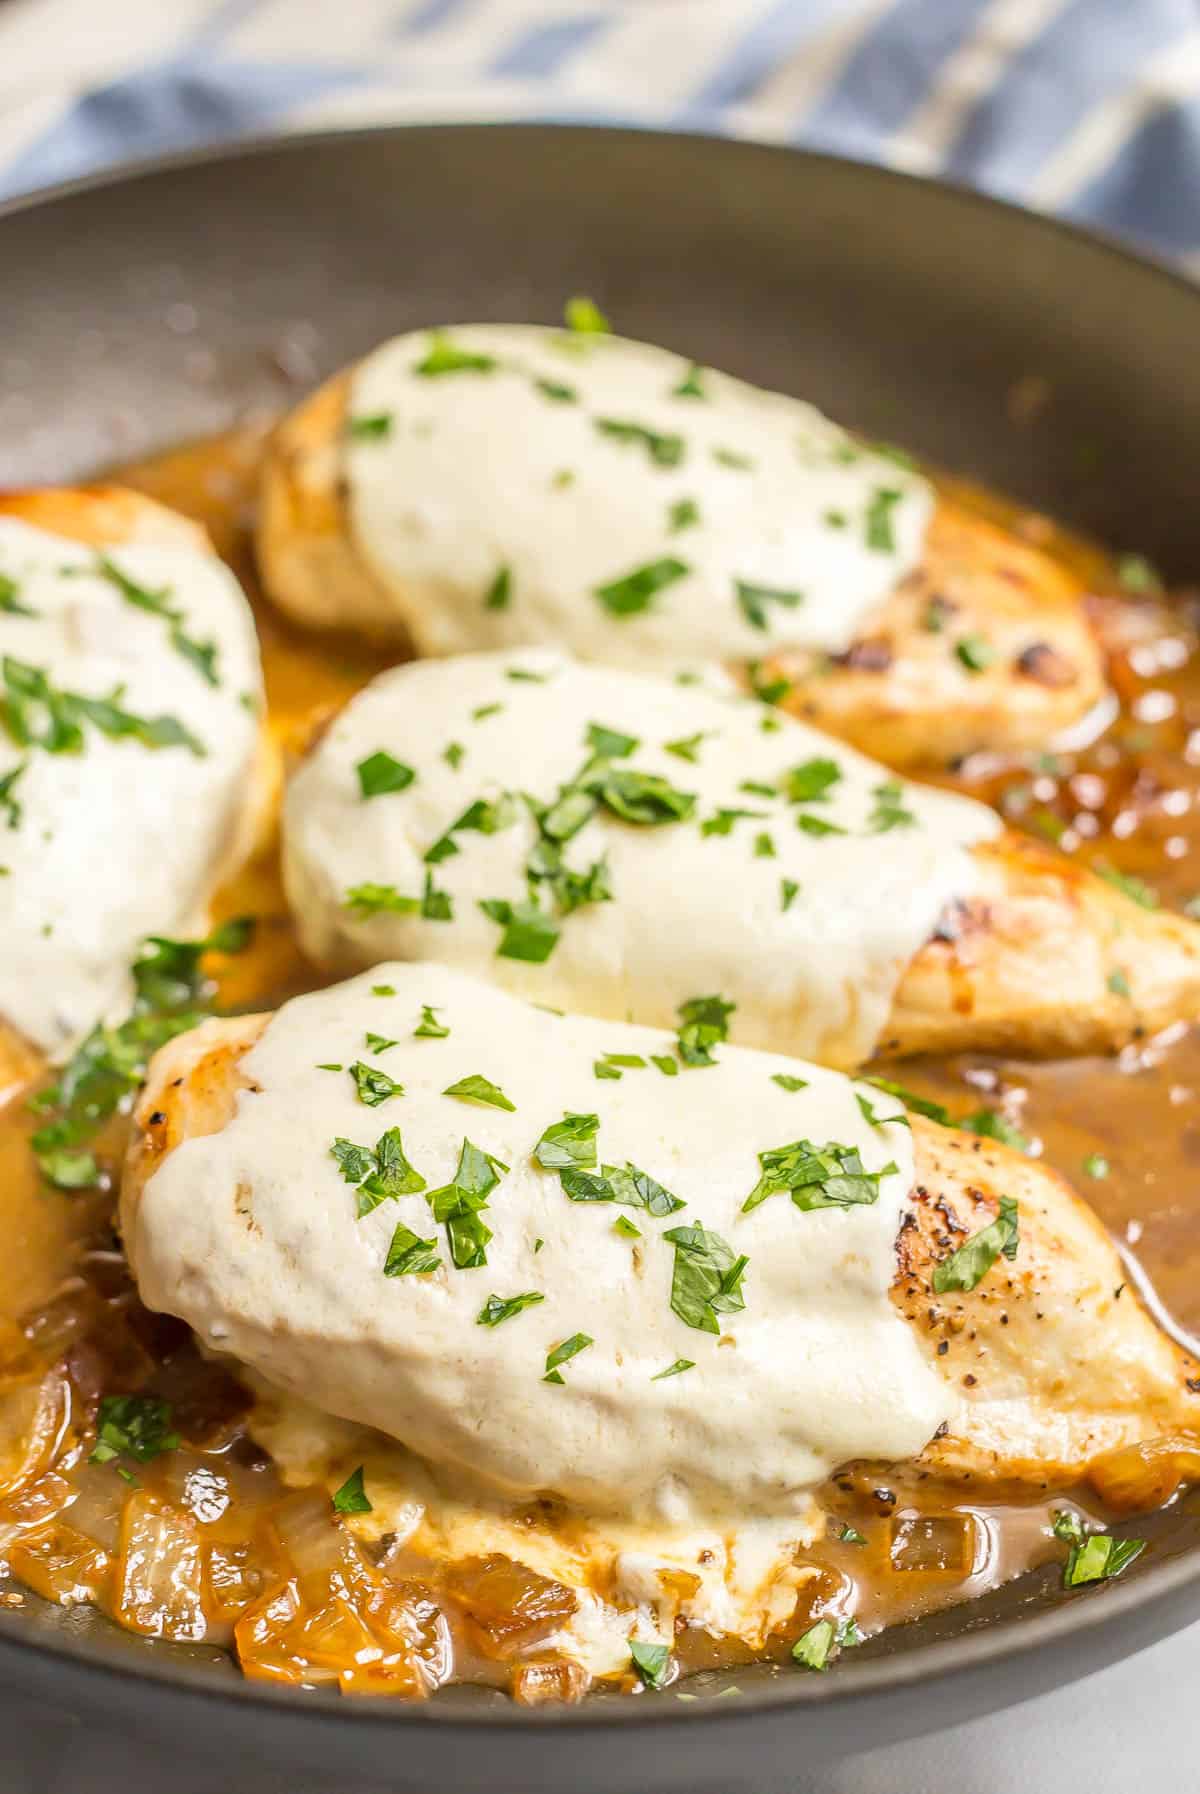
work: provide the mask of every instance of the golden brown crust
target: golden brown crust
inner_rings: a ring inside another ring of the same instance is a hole
[[[937,505],[922,566],[893,592],[857,643],[833,661],[819,654],[783,654],[764,661],[762,678],[786,677],[793,685],[787,708],[896,767],[944,766],[977,748],[1015,749],[1041,745],[1092,709],[1105,692],[1102,653],[1086,618],[1079,581],[1049,556],[945,496]],[[410,649],[407,631],[393,602],[357,552],[341,482],[339,444],[343,432],[350,371],[328,382],[281,422],[267,443],[263,467],[257,549],[265,587],[280,607],[308,627],[351,628]],[[994,657],[980,672],[965,665],[957,644],[978,639]]]
[[[1165,1336],[1139,1305],[1105,1229],[1065,1181],[1051,1170],[999,1144],[912,1116],[917,1182],[912,1216],[899,1234],[893,1301],[962,1399],[961,1412],[921,1456],[922,1466],[957,1479],[1063,1486],[1085,1474],[1095,1458],[1154,1436],[1200,1434],[1200,1365]],[[974,1289],[938,1294],[931,1283],[935,1267],[996,1217],[1002,1195],[1016,1200],[1020,1239],[1014,1261],[999,1256]]]
[[[130,542],[185,547],[201,552],[214,552],[206,532],[197,524],[140,493],[124,487],[100,484],[86,487],[43,488],[0,492],[0,514],[92,547],[118,546]]]
[[[1174,1022],[1200,1020],[1200,927],[1175,913],[1145,909],[1098,875],[1024,836],[1009,831],[972,851],[984,878],[978,894],[947,912],[937,935],[916,954],[900,981],[879,1050],[883,1057],[968,1050],[1018,1053],[1027,1057],[1109,1052]]]

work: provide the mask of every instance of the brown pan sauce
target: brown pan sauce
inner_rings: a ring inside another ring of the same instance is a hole
[[[325,1490],[288,1491],[244,1428],[250,1401],[230,1373],[199,1358],[183,1325],[141,1308],[112,1231],[113,1192],[69,1194],[44,1188],[27,1145],[32,1122],[17,1071],[0,1067],[0,1217],[0,1561],[12,1574],[3,1602],[21,1604],[20,1585],[53,1602],[93,1601],[128,1628],[158,1638],[232,1645],[248,1674],[270,1680],[338,1685],[346,1691],[424,1696],[446,1679],[492,1682],[529,1703],[581,1696],[586,1673],[537,1649],[574,1607],[572,1591],[502,1556],[442,1565],[386,1538],[366,1547],[333,1520]],[[1048,523],[957,485],[954,493],[1076,565],[1087,580],[1121,708],[1097,740],[1077,751],[1015,762],[979,756],[945,779],[1066,852],[1146,881],[1166,904],[1183,906],[1200,896],[1200,596],[1164,599],[1140,568],[1132,597],[1111,562]],[[1117,1059],[1031,1064],[972,1056],[903,1067],[904,1082],[958,1112],[984,1101],[1000,1108],[1085,1195],[1128,1253],[1129,1267],[1178,1328],[1200,1332],[1200,1035],[1181,1031],[1131,1047]],[[694,1631],[679,1634],[672,1674],[766,1658],[787,1661],[794,1641],[818,1615],[855,1616],[864,1634],[972,1596],[1066,1550],[1050,1531],[1049,1510],[1064,1499],[1095,1517],[1149,1507],[1173,1495],[1179,1465],[1147,1451],[1127,1458],[1104,1493],[1048,1490],[1039,1502],[964,1500],[964,1489],[866,1467],[838,1476],[822,1493],[829,1536],[804,1555],[812,1569],[791,1622],[762,1653]],[[272,727],[287,756],[299,752],[322,722],[392,657],[353,640],[301,634],[257,596],[249,530],[261,431],[253,429],[181,449],[122,471],[120,479],[204,523],[255,599]],[[267,1008],[318,982],[291,935],[273,842],[217,900],[218,917],[253,913],[258,925],[252,948],[218,968],[220,1008]],[[146,1388],[168,1400],[180,1445],[143,1464],[89,1463],[99,1396]],[[529,1527],[569,1528],[549,1502],[522,1516]],[[123,1122],[101,1137],[99,1156],[110,1168],[119,1163]]]

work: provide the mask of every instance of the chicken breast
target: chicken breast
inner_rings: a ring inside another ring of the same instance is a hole
[[[1044,554],[933,491],[926,481],[835,427],[803,403],[756,389],[647,345],[527,327],[471,327],[399,337],[318,391],[274,431],[264,463],[258,545],[266,587],[283,608],[308,626],[355,628],[430,655],[550,643],[588,659],[667,673],[708,660],[784,693],[786,707],[900,768],[946,764],[975,749],[1039,746],[1090,711],[1104,692],[1103,662],[1074,578]]]
[[[7,946],[0,975],[0,1026],[12,1038],[3,1059],[28,1064],[30,1047],[53,1058],[70,1050],[97,1022],[123,1012],[129,998],[128,964],[147,933],[179,934],[200,926],[214,885],[245,857],[276,786],[275,761],[261,724],[262,684],[254,625],[243,593],[196,526],[139,494],[112,486],[0,494],[0,642],[3,690],[0,706],[0,927]]]
[[[880,1054],[988,1049],[1048,1054],[1113,1049],[1138,1034],[1200,1013],[1200,930],[1183,918],[1148,912],[1101,879],[1006,831],[985,805],[897,779],[847,746],[749,700],[577,663],[544,650],[423,661],[382,674],[341,712],[289,785],[283,827],[286,888],[304,950],[320,965],[344,972],[390,957],[445,960],[541,1003],[604,1017],[672,1027],[704,996],[734,1004],[734,1038],[847,1069]]]
[[[552,1492],[591,1511],[693,1524],[702,1515],[795,1515],[819,1477],[848,1460],[911,1462],[974,1482],[1066,1486],[1102,1455],[1157,1435],[1193,1436],[1200,1413],[1200,1368],[1157,1329],[1132,1296],[1105,1232],[1061,1178],[1003,1147],[914,1118],[906,1127],[893,1100],[821,1068],[723,1045],[707,1067],[679,1067],[669,1037],[641,1028],[548,1014],[442,966],[390,965],[261,1017],[207,1023],[157,1056],[140,1106],[122,1193],[122,1230],[144,1301],[185,1318],[205,1343],[332,1415],[372,1426],[496,1498]]]

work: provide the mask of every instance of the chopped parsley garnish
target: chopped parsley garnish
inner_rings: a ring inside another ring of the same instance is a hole
[[[462,349],[453,344],[445,333],[434,331],[431,336],[429,347],[423,359],[412,370],[417,376],[430,377],[462,373],[488,374],[494,371],[497,365],[495,358],[489,355]]]
[[[879,1129],[890,1124],[911,1127],[905,1112],[883,1115],[878,1114],[872,1102],[857,1089],[854,1093],[856,1103],[864,1119],[872,1128]]]
[[[614,1230],[623,1237],[632,1238],[639,1238],[643,1237],[640,1229],[625,1216],[619,1216],[614,1223]]]
[[[414,1030],[414,1037],[421,1038],[444,1038],[449,1036],[451,1030],[437,1021],[435,1009],[423,1004],[421,1022]]]
[[[472,721],[481,721],[499,713],[505,708],[501,701],[493,701],[475,707],[471,712]]]
[[[692,735],[664,743],[664,750],[690,763],[696,763],[700,747],[709,732],[700,731]]]
[[[908,1109],[943,1126],[955,1126],[947,1109],[942,1105],[915,1093],[900,1084],[881,1077],[873,1076],[864,1080],[878,1089],[898,1099]]]
[[[495,1084],[481,1074],[471,1074],[459,1080],[444,1090],[442,1094],[466,1101],[471,1101],[515,1113],[516,1107]]]
[[[431,846],[422,857],[427,865],[438,864],[462,851],[454,838],[459,832],[477,832],[487,835],[502,832],[517,822],[520,812],[517,800],[511,793],[503,792],[493,799],[478,799],[471,803]]]
[[[1104,862],[1095,862],[1091,870],[1142,908],[1155,909],[1159,904],[1158,894],[1140,878],[1123,872]]]
[[[356,1061],[348,1068],[354,1083],[359,1101],[367,1106],[376,1107],[392,1097],[403,1094],[403,1087],[381,1069],[372,1067],[361,1061]]]
[[[364,1467],[360,1464],[332,1496],[333,1507],[335,1512],[350,1514],[365,1513],[373,1511],[364,1489]]]
[[[898,488],[876,487],[868,504],[865,517],[866,546],[873,551],[889,553],[894,552],[896,547],[893,523],[893,513],[904,495]]]
[[[830,758],[814,757],[792,768],[784,776],[784,794],[788,802],[802,804],[825,801],[831,791],[843,778],[841,766]]]
[[[481,900],[479,907],[492,920],[501,925],[504,931],[497,947],[497,956],[538,964],[543,963],[548,959],[559,937],[560,927],[557,919],[532,901],[514,904],[504,899]]]
[[[692,498],[683,498],[672,502],[668,509],[668,534],[676,534],[699,523],[701,519],[700,508]]]
[[[747,779],[740,781],[738,789],[744,793],[770,799],[778,797],[778,791],[774,785],[761,781]]]
[[[486,1264],[486,1245],[493,1235],[478,1213],[487,1206],[489,1195],[510,1167],[464,1138],[454,1177],[450,1183],[427,1196],[435,1221],[446,1226],[452,1261],[456,1268],[477,1268]]]
[[[599,433],[624,444],[635,444],[644,447],[652,464],[658,467],[671,468],[678,466],[684,458],[685,444],[683,437],[675,433],[661,433],[632,421],[601,417],[593,419],[594,426]]]
[[[0,778],[0,809],[5,813],[8,829],[13,830],[19,827],[24,808],[14,794],[17,784],[27,769],[27,762],[23,761]]]
[[[419,898],[400,893],[394,885],[368,882],[350,888],[344,893],[343,903],[357,918],[368,919],[382,913],[406,915],[420,914],[424,919],[446,921],[453,920],[452,900],[449,894],[434,887],[431,874],[427,873],[423,895]]]
[[[801,831],[814,837],[844,836],[848,831],[841,826],[828,821],[810,812],[802,811],[796,817],[796,824]]]
[[[737,1005],[716,995],[687,999],[677,1010],[680,1020],[677,1042],[678,1055],[686,1067],[712,1066],[717,1062],[710,1049],[728,1038],[728,1019]]]
[[[562,1187],[569,1200],[582,1203],[599,1202],[613,1201],[613,1193],[607,1178],[597,1174],[578,1170],[564,1169],[559,1174]]]
[[[982,1137],[993,1139],[1017,1151],[1028,1152],[1030,1140],[1000,1112],[991,1108],[983,1107],[962,1118],[955,1124],[962,1129]]]
[[[831,1618],[824,1618],[814,1623],[795,1643],[792,1650],[792,1658],[799,1666],[815,1671],[826,1671],[832,1652],[859,1645],[864,1641],[854,1618],[835,1621]]]
[[[1094,1582],[1110,1580],[1121,1574],[1145,1549],[1146,1541],[1138,1539],[1120,1539],[1098,1532],[1072,1544],[1063,1572],[1063,1586],[1068,1589]]]
[[[882,1179],[898,1170],[893,1162],[876,1172],[865,1171],[858,1149],[830,1141],[819,1147],[805,1138],[785,1146],[758,1153],[761,1177],[742,1205],[742,1212],[751,1212],[774,1194],[787,1192],[796,1206],[805,1212],[826,1208],[843,1208],[876,1203]]]
[[[391,435],[393,420],[391,413],[378,413],[352,417],[347,421],[347,434],[353,439],[360,440],[385,438]]]
[[[120,1395],[101,1397],[97,1420],[97,1441],[90,1455],[90,1462],[108,1463],[125,1454],[143,1464],[181,1445],[180,1435],[172,1429],[172,1408],[169,1402],[151,1395]]]
[[[561,1121],[548,1126],[533,1149],[533,1156],[544,1169],[553,1170],[594,1167],[599,1161],[595,1139],[599,1126],[599,1118],[596,1114],[567,1112]]]
[[[20,601],[18,583],[6,575],[0,573],[0,614],[28,617],[35,617],[38,613]]]
[[[916,826],[916,816],[903,805],[903,788],[897,780],[888,780],[873,788],[874,807],[868,819],[868,829],[874,833],[888,832],[894,828]]]
[[[611,333],[611,324],[593,300],[586,296],[572,296],[566,302],[564,308],[564,321],[568,330],[576,334],[593,335]]]
[[[509,607],[511,600],[511,569],[506,565],[499,569],[490,584],[484,598],[484,608],[491,611],[503,611]]]
[[[648,1174],[627,1161],[624,1166],[603,1165],[603,1174],[611,1192],[611,1199],[619,1205],[643,1210],[656,1219],[664,1218],[684,1207],[685,1203]]]
[[[602,805],[624,820],[645,825],[654,825],[689,819],[695,806],[696,794],[680,791],[660,775],[619,768],[596,774],[591,781],[591,788]]]
[[[1126,999],[1131,998],[1131,989],[1126,974],[1119,968],[1115,968],[1108,975],[1106,981],[1107,988],[1110,992]]]
[[[477,1324],[489,1327],[494,1327],[535,1305],[544,1301],[544,1295],[539,1292],[528,1292],[506,1298],[491,1294],[476,1318]]]
[[[1083,1169],[1086,1175],[1097,1180],[1102,1180],[1108,1177],[1110,1170],[1110,1165],[1108,1159],[1099,1153],[1090,1153],[1083,1159]]]
[[[450,766],[452,770],[457,770],[465,754],[465,749],[461,743],[451,741],[444,749],[442,755],[443,760]]]
[[[1118,581],[1124,591],[1133,595],[1148,595],[1161,593],[1164,588],[1162,578],[1149,560],[1140,554],[1127,554],[1120,559],[1117,566]]]
[[[651,1054],[651,1061],[660,1072],[667,1076],[672,1077],[678,1075],[679,1066],[677,1061],[669,1055],[655,1055]]]
[[[982,673],[997,660],[997,651],[986,638],[976,633],[962,636],[955,644],[955,654],[966,671],[972,675]]]
[[[792,879],[784,878],[781,882],[781,910],[785,913],[789,910],[800,890],[800,885]]]
[[[561,1384],[565,1383],[558,1366],[569,1361],[594,1344],[594,1339],[579,1331],[550,1351],[545,1360],[545,1374],[543,1381]]]
[[[438,1269],[441,1263],[434,1240],[421,1238],[403,1222],[398,1222],[394,1230],[383,1267],[383,1274],[390,1278],[412,1274],[428,1274]]]
[[[380,1054],[398,1044],[397,1040],[368,1031],[365,1036],[365,1043],[367,1050]]]
[[[702,821],[700,828],[701,835],[705,837],[730,835],[736,822],[745,819],[761,819],[765,812],[739,807],[719,808],[714,815]]]
[[[426,1188],[426,1178],[414,1168],[405,1156],[400,1129],[393,1126],[381,1136],[372,1150],[340,1137],[336,1138],[330,1149],[345,1182],[356,1186],[356,1213],[358,1220],[370,1213],[385,1200],[396,1200],[402,1195],[418,1193]]]
[[[745,1304],[741,1284],[749,1261],[745,1255],[735,1256],[733,1250],[721,1236],[698,1222],[666,1230],[662,1237],[674,1245],[675,1253],[670,1303],[673,1312],[689,1326],[714,1334],[720,1333],[719,1315],[743,1311]]]
[[[839,1542],[855,1545],[865,1545],[869,1542],[863,1533],[849,1524],[844,1524],[838,1535]]]
[[[421,914],[424,919],[438,921],[453,921],[453,901],[450,893],[435,888],[431,872],[427,872],[421,903]]]
[[[552,402],[565,403],[573,403],[577,401],[578,395],[575,389],[569,385],[560,381],[540,376],[535,376],[533,382],[535,389]]]
[[[125,709],[117,700],[117,694],[103,700],[59,689],[52,684],[44,670],[5,656],[0,664],[5,693],[0,702],[0,723],[18,746],[37,746],[50,753],[78,753],[85,748],[83,724],[88,723],[111,739],[131,739],[148,748],[185,747],[198,757],[206,757],[206,748],[181,722],[169,715],[145,718]],[[38,711],[46,712],[41,730],[37,728]]]
[[[690,566],[678,559],[668,556],[645,564],[605,584],[593,588],[593,594],[614,617],[624,617],[642,613],[649,609],[657,594],[691,572]]]
[[[1018,1204],[1014,1198],[1000,1196],[997,1216],[934,1267],[932,1278],[932,1289],[940,1295],[954,1291],[968,1292],[974,1289],[1002,1254],[1010,1261],[1016,1258],[1019,1242]]]
[[[691,363],[685,376],[671,391],[671,396],[681,398],[707,399],[708,396],[703,387],[702,380],[704,370],[701,364]]]
[[[712,449],[712,458],[715,463],[727,468],[739,471],[748,471],[753,469],[754,465],[753,459],[746,455],[728,448],[719,446]]]
[[[587,725],[586,740],[596,755],[605,758],[625,758],[635,752],[640,744],[639,739],[604,725],[593,722]]]
[[[772,1074],[771,1081],[787,1092],[793,1093],[808,1087],[808,1080],[786,1073]]]
[[[505,677],[513,682],[544,684],[548,682],[550,677],[549,673],[541,673],[517,666],[505,668]]]
[[[413,769],[397,760],[385,750],[380,750],[358,762],[356,769],[363,799],[385,794],[402,791],[414,782],[416,775]]]
[[[735,585],[737,602],[748,623],[759,631],[766,631],[769,627],[767,606],[773,604],[790,609],[799,607],[804,601],[804,594],[800,591],[765,586],[737,579]]]
[[[169,586],[155,590],[142,585],[128,575],[107,556],[99,555],[96,566],[101,576],[116,588],[127,602],[142,610],[158,616],[170,624],[169,641],[175,652],[188,661],[209,685],[216,686],[220,683],[217,671],[218,648],[214,641],[199,641],[185,631],[186,613],[171,602]]]
[[[378,984],[371,987],[371,995],[379,997],[393,997],[397,994],[394,986],[386,984]]]
[[[670,1662],[670,1649],[666,1644],[630,1639],[629,1644],[631,1660],[642,1682],[649,1688],[658,1689],[664,1686]]]
[[[767,831],[761,831],[755,837],[754,851],[755,857],[766,858],[772,858],[777,857],[773,837]]]
[[[654,1381],[667,1379],[683,1373],[695,1367],[695,1362],[684,1358],[677,1358],[670,1366],[654,1375],[650,1380]]]

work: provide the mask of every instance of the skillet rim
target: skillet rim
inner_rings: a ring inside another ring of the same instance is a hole
[[[462,1728],[474,1734],[530,1734],[549,1726],[566,1728],[578,1738],[607,1735],[616,1727],[661,1731],[664,1725],[710,1726],[797,1709],[828,1709],[937,1682],[947,1688],[1020,1656],[1041,1655],[1067,1638],[1116,1633],[1129,1617],[1165,1604],[1200,1579],[1200,1543],[1114,1587],[1104,1584],[1050,1610],[983,1623],[964,1635],[913,1646],[873,1659],[843,1662],[830,1678],[782,1674],[740,1694],[733,1706],[702,1697],[685,1706],[670,1691],[636,1701],[539,1708],[494,1704],[474,1710],[384,1699],[348,1702],[342,1694],[215,1676],[209,1665],[183,1659],[170,1650],[116,1658],[104,1643],[110,1621],[97,1628],[99,1638],[29,1636],[21,1611],[0,1608],[0,1664],[39,1659],[50,1667],[67,1664],[81,1682],[129,1690],[146,1684],[183,1700],[195,1714],[233,1700],[240,1709],[276,1716],[304,1714],[328,1727],[399,1726],[415,1728],[429,1738]],[[1171,288],[1200,312],[1200,286],[1179,266],[1110,232],[1038,211],[956,180],[937,179],[836,153],[697,130],[680,131],[620,121],[586,122],[542,118],[368,124],[277,135],[259,133],[133,160],[0,200],[0,227],[10,218],[116,188],[189,171],[416,134],[421,139],[482,137],[674,139],[696,155],[795,162],[887,188],[936,189],[973,208],[1006,216],[1010,227],[1072,242]],[[1179,1630],[1200,1612],[1180,1612],[1178,1600],[1157,1637]],[[1063,1686],[1097,1667],[1088,1660],[1053,1678]]]

